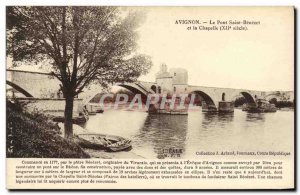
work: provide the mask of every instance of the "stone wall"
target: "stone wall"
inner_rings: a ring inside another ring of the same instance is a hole
[[[19,98],[18,101],[22,102],[25,104],[25,108],[29,110],[30,111],[37,110],[47,115],[58,116],[64,116],[65,103],[65,99],[60,99],[42,98]],[[82,99],[75,99],[74,102],[73,113],[73,117],[78,117],[80,112],[83,112]]]
[[[188,82],[188,74],[186,69],[180,68],[171,68],[170,71],[170,73],[173,78],[173,84],[181,84],[179,85],[186,84],[187,86]]]
[[[168,77],[170,78],[158,78],[156,79],[157,85],[158,86],[162,87],[161,88],[161,93],[163,94],[172,93],[173,91],[173,84],[172,77]]]
[[[46,73],[40,73],[23,71],[13,70],[7,70],[7,80],[8,80],[24,89],[34,97],[37,98],[57,98],[57,91],[58,93],[60,87],[59,84],[60,84],[59,80],[52,76]]]

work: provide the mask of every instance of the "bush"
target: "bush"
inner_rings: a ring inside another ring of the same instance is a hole
[[[13,103],[7,100],[7,128],[6,133],[7,145],[7,157],[11,157],[18,158],[22,157],[25,158],[89,158],[90,156],[81,149],[78,145],[71,141],[69,141],[60,136],[60,130],[57,124],[51,121],[44,115],[38,112],[30,113],[27,112],[22,109],[22,105],[17,102]]]
[[[278,102],[274,105],[278,108],[293,107],[294,107],[294,102],[288,101],[276,101]]]
[[[246,99],[243,97],[239,97],[235,100],[234,105],[235,103],[235,107],[237,107],[241,106],[246,103]]]

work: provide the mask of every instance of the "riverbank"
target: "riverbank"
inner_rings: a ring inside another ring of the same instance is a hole
[[[296,109],[293,107],[283,107],[281,108],[277,108],[278,111],[293,111]],[[239,107],[235,107],[235,109],[241,110],[244,108],[241,106],[237,106]]]
[[[62,137],[59,126],[44,115],[35,111],[36,112],[30,112],[23,110],[21,105],[7,101],[7,108],[6,112],[7,116],[7,129],[6,133],[7,143],[6,145],[7,149],[7,157],[10,158],[90,158],[90,155],[82,149],[82,148],[72,141],[67,140]]]
[[[64,139],[64,127],[63,123],[52,122],[48,117],[36,111],[30,112],[23,110],[21,105],[7,101],[7,132],[6,130],[7,146],[6,150],[8,158],[90,158],[113,159],[121,159],[123,158],[128,159],[132,158],[139,159],[144,158],[129,151],[119,152],[106,152],[103,150],[93,150],[80,147],[76,142],[76,140],[71,141]],[[89,131],[75,124],[73,126],[73,135],[90,133]]]
[[[294,111],[294,107],[286,107],[282,108],[278,108],[278,110],[283,111]]]
[[[131,151],[127,151],[113,152],[106,152],[102,150],[98,150],[86,149],[85,150],[91,157],[92,158],[110,159],[146,159],[142,156],[138,155]]]
[[[83,148],[84,151],[89,154],[91,158],[111,159],[141,159],[145,158],[139,155],[138,155],[131,151],[126,151],[112,152],[108,152],[104,150],[97,150],[93,149]],[[73,125],[73,132],[75,136],[79,134],[84,134],[95,133],[97,132],[91,132],[86,129],[85,129],[78,125],[74,124]],[[64,135],[64,127],[63,123],[58,123],[59,128],[60,128],[62,138]]]

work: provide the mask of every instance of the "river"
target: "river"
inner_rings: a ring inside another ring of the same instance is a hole
[[[188,115],[150,115],[145,112],[137,111],[113,110],[107,110],[102,114],[91,116],[87,123],[82,127],[91,132],[114,135],[118,135],[132,140],[132,151],[117,152],[114,156],[127,158],[126,153],[134,154],[136,156],[147,159],[168,158],[195,158],[197,152],[206,151],[274,151],[293,152],[294,142],[293,143],[294,133],[294,111],[278,111],[275,113],[248,113],[244,112],[239,109],[235,109],[233,114],[216,114],[204,113],[199,110],[189,112]],[[175,153],[168,153],[169,149],[176,149]]]

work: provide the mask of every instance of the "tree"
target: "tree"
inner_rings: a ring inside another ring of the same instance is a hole
[[[62,90],[66,101],[64,114],[65,118],[64,126],[65,130],[65,138],[71,139],[73,135],[72,124],[73,103],[74,97],[80,93],[90,84],[95,82],[105,87],[114,82],[130,82],[135,81],[141,74],[146,74],[152,65],[150,57],[136,53],[137,43],[137,29],[142,21],[143,15],[138,12],[123,11],[116,7],[67,7],[63,6],[49,7],[15,7],[7,7],[7,55],[11,55],[15,63],[24,61],[35,62],[44,62],[45,66],[51,67],[53,75],[61,82]]]
[[[269,103],[274,104],[276,107],[278,103],[277,98],[273,98],[269,100]]]
[[[246,101],[245,97],[241,96],[241,97],[236,98],[235,103],[234,101],[235,107],[238,107],[243,105],[248,102]]]
[[[135,94],[132,92],[126,89],[120,89],[116,92],[115,93],[113,98],[114,102],[115,100],[116,102],[117,94],[124,94],[128,96],[128,100],[129,102],[132,101],[133,97],[134,99]]]

